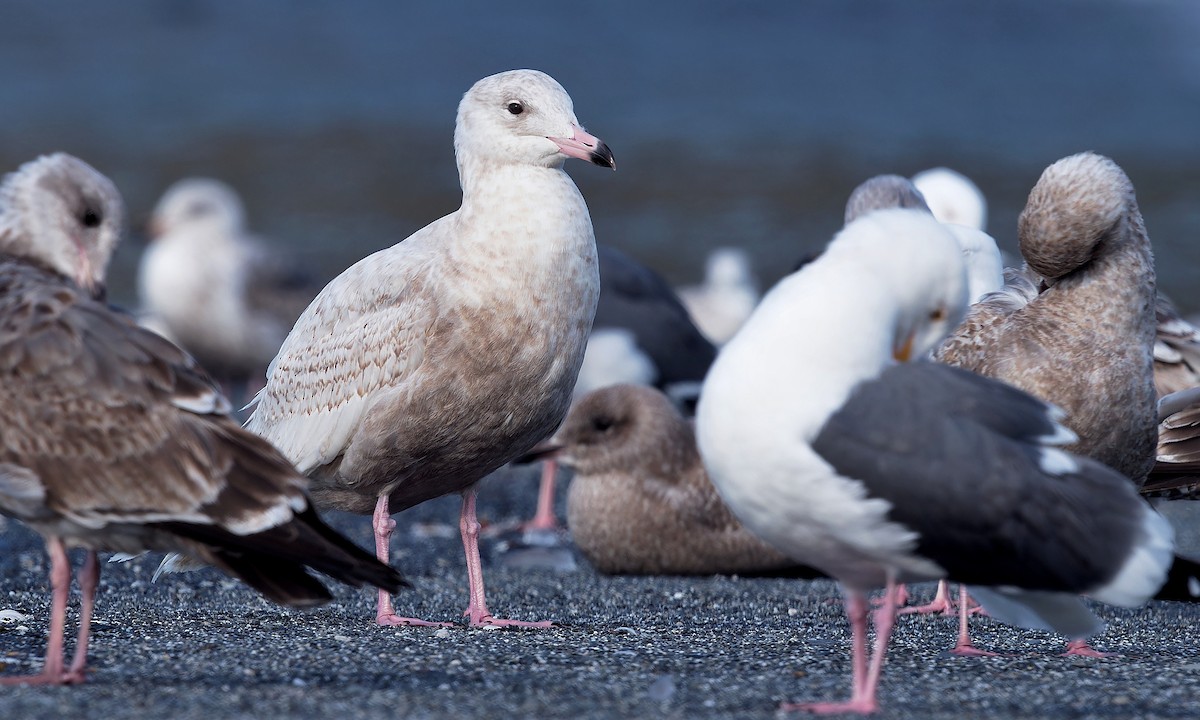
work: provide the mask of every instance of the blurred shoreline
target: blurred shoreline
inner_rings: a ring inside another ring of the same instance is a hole
[[[572,94],[580,120],[613,148],[621,171],[612,175],[574,163],[567,166],[590,204],[598,240],[627,250],[680,285],[698,280],[708,251],[723,244],[746,247],[764,284],[773,282],[801,256],[820,248],[838,228],[849,190],[870,175],[947,165],[972,177],[990,199],[989,230],[1008,253],[1015,253],[1016,216],[1043,167],[1063,156],[1090,149],[1113,157],[1133,178],[1159,262],[1160,284],[1186,313],[1200,310],[1194,270],[1200,260],[1200,192],[1200,5],[1184,0],[1017,0],[963,4],[939,0],[726,4],[698,7],[675,0],[651,5],[625,0],[567,15],[545,2],[392,5],[364,0],[318,6],[271,0],[246,5],[203,0],[139,0],[103,8],[78,0],[46,6],[33,0],[13,0],[0,13],[0,63],[11,71],[0,85],[0,169],[9,170],[39,154],[59,150],[75,153],[115,179],[136,227],[169,183],[185,175],[211,175],[230,182],[245,198],[251,227],[285,252],[297,252],[325,279],[457,207],[459,196],[452,149],[454,113],[460,94],[478,77],[512,67],[537,67],[553,74]],[[115,260],[110,286],[114,301],[131,305],[138,247],[133,233]]]

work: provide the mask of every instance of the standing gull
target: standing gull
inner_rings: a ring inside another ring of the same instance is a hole
[[[102,295],[106,267],[119,236],[124,207],[112,182],[73,156],[58,154],[37,159],[7,177],[0,191],[0,407],[0,512],[25,522],[44,536],[51,560],[52,614],[45,664],[39,676],[0,678],[0,683],[60,684],[84,681],[91,616],[99,579],[98,549],[135,553],[147,549],[179,551],[225,570],[277,602],[304,608],[332,599],[323,585],[304,570],[308,566],[356,586],[365,582],[394,590],[402,583],[400,576],[320,522],[304,495],[305,480],[279,452],[228,417],[228,404],[193,361],[176,347],[95,299]],[[72,664],[63,667],[63,635],[71,572],[66,547],[88,548],[79,577],[81,598],[78,639]]]
[[[218,378],[239,384],[262,373],[273,358],[296,318],[317,292],[305,274],[246,231],[242,200],[228,184],[208,178],[188,178],[174,183],[157,203],[148,227],[151,242],[141,257],[138,276],[138,292],[145,311],[166,330],[168,337],[183,347]]]
[[[535,625],[492,617],[485,602],[475,505],[477,481],[551,434],[566,414],[595,310],[599,288],[595,243],[587,206],[562,164],[571,157],[614,168],[609,147],[580,127],[567,92],[549,76],[533,70],[517,70],[486,77],[467,91],[459,107],[454,143],[464,197],[460,208],[394,246],[365,258],[334,279],[302,314],[271,366],[248,427],[277,444],[312,480],[313,499],[321,506],[373,515],[377,553],[385,561],[394,525],[390,514],[456,491],[463,497],[460,525],[471,597],[466,614],[471,625]],[[429,624],[394,614],[389,594],[379,592],[377,620],[380,624]]]
[[[929,351],[959,320],[967,302],[963,262],[956,242],[934,218],[915,210],[879,210],[846,226],[820,258],[776,286],[732,342],[723,349],[706,380],[697,415],[699,447],[715,486],[745,525],[792,558],[830,574],[842,583],[852,629],[853,687],[849,702],[808,704],[802,708],[819,713],[876,711],[877,688],[895,613],[897,582],[947,578],[984,586],[973,591],[996,618],[1029,626],[1052,627],[1073,637],[1089,636],[1102,625],[1074,595],[1085,592],[1097,600],[1126,607],[1139,606],[1161,586],[1171,561],[1171,528],[1140,499],[1128,479],[1092,460],[1067,454],[1055,445],[1074,438],[1054,408],[1010,386],[962,370],[928,362],[891,364]],[[875,611],[876,643],[869,666],[866,655],[866,591],[885,586],[883,604]]]
[[[705,471],[695,444],[693,428],[667,396],[652,387],[621,384],[598,389],[579,400],[545,449],[575,471],[568,495],[568,521],[574,541],[593,566],[602,572],[628,574],[673,574],[760,573],[795,568],[795,563],[745,529],[722,502]]]
[[[944,227],[952,233],[960,247],[967,272],[968,303],[976,303],[985,295],[999,289],[1003,284],[1003,264],[1000,250],[992,237],[980,229],[960,224],[934,214]],[[857,186],[848,199],[844,217],[845,225],[874,210],[894,208],[908,208],[932,213],[923,195],[913,181],[898,175],[886,174],[872,177]],[[955,607],[950,599],[948,582],[939,580],[934,600],[924,605],[903,608],[902,614],[952,613]],[[965,637],[967,603],[965,590],[960,589],[961,626]],[[980,653],[967,643],[951,651],[960,654],[971,652]],[[907,589],[902,586],[900,590],[901,604],[907,603],[908,596]]]

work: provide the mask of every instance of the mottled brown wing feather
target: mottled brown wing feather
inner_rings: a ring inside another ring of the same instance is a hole
[[[235,574],[275,601],[302,606],[329,600],[328,592],[303,569],[307,565],[356,586],[366,581],[395,591],[403,582],[399,575],[323,524],[308,505],[305,480],[272,444],[238,426],[227,414],[228,405],[191,358],[166,340],[137,326],[132,319],[94,301],[54,275],[27,263],[0,260],[0,404],[8,415],[0,430],[0,467],[22,468],[31,475],[7,474],[23,496],[30,496],[29,482],[41,483],[41,502],[27,513],[10,504],[5,510],[36,524],[55,516],[74,525],[97,547],[120,535],[125,550],[132,540],[149,549],[184,550]]]

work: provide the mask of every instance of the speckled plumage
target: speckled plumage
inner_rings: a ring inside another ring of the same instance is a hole
[[[1161,397],[1200,385],[1200,329],[1183,318],[1169,299],[1160,294],[1156,302],[1157,333],[1154,348],[1154,372],[1156,392]]]
[[[599,289],[595,242],[587,205],[562,166],[568,156],[614,167],[609,149],[579,127],[569,96],[555,80],[535,70],[518,70],[483,78],[466,93],[459,107],[454,143],[464,197],[460,208],[395,245],[363,259],[329,283],[298,320],[272,364],[248,427],[274,442],[312,479],[313,498],[320,506],[376,515],[377,548],[387,553],[381,516],[451,492],[464,492],[464,528],[473,522],[474,483],[551,434],[566,414],[595,311]]]
[[[1155,278],[1150,245],[1129,179],[1111,159],[1085,152],[1049,166],[1030,194],[1019,224],[1020,246],[1029,268],[1041,281],[989,296],[973,307],[965,322],[936,352],[938,360],[1008,382],[1066,410],[1066,423],[1080,438],[1069,450],[1097,459],[1142,484],[1153,463],[1156,438],[1155,401],[1152,367],[1155,332]]]
[[[795,563],[744,528],[721,500],[703,468],[691,426],[667,396],[652,387],[623,384],[596,390],[578,401],[550,443],[559,447],[559,461],[576,471],[568,493],[568,523],[575,543],[597,570],[617,574],[696,574],[765,572],[794,567]]]
[[[462,104],[456,142],[464,189],[463,207],[398,244],[364,259],[333,280],[302,315],[273,362],[248,427],[278,444],[313,480],[313,496],[322,506],[369,514],[381,492],[390,495],[393,512],[467,487],[550,434],[565,416],[593,317],[599,289],[595,244],[587,207],[559,160],[546,164],[508,161],[469,135],[476,104],[514,91],[494,78],[477,86]],[[548,76],[527,72],[516,79],[551,100],[568,103],[557,111],[570,112],[569,99]]]

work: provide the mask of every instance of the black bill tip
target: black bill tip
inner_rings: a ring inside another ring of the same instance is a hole
[[[612,152],[604,142],[600,142],[589,152],[589,160],[594,164],[616,170],[615,159]]]

